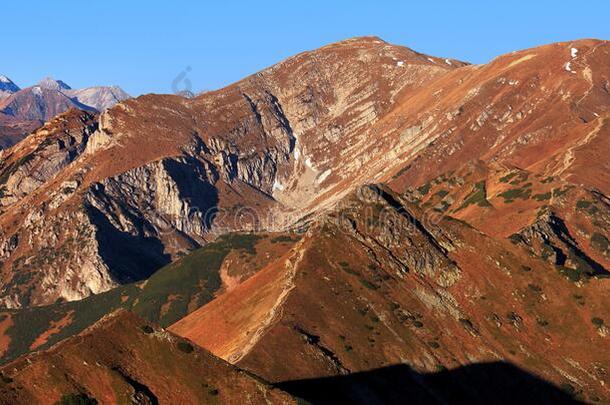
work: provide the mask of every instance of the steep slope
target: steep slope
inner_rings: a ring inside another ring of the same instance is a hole
[[[37,83],[37,86],[50,90],[63,91],[67,90],[71,90],[72,88],[62,80],[57,80],[51,77],[46,77]]]
[[[37,122],[42,123],[49,120],[55,116],[72,108],[94,111],[94,109],[83,104],[56,89],[38,85],[21,90],[11,95],[0,103],[0,111],[4,114],[19,120]]]
[[[81,301],[57,302],[48,306],[2,311],[0,315],[0,363],[4,363],[32,350],[45,349],[62,340],[80,332],[106,315],[120,308],[128,309],[147,320],[164,326],[169,326],[206,303],[234,288],[250,276],[285,254],[298,239],[298,235],[282,234],[234,234],[221,236],[215,241],[164,267],[145,280],[116,287],[106,292],[97,294]],[[21,286],[17,281],[10,288],[17,289]],[[25,284],[29,281],[25,278],[17,280]]]
[[[607,121],[610,103],[610,68],[606,62],[610,54],[609,41],[582,40],[572,42],[558,43],[512,53],[495,59],[488,64],[460,70],[444,77],[420,94],[409,95],[410,100],[401,104],[403,114],[426,114],[430,111],[440,111],[435,122],[443,132],[432,145],[417,155],[396,182],[416,185],[448,171],[457,169],[468,161],[479,159],[488,164],[492,162],[535,172],[545,177],[552,176],[597,188],[607,194],[609,182],[607,176],[607,145],[602,141],[608,130]]]
[[[275,265],[262,270],[242,284],[179,321],[169,329],[193,341],[217,355],[274,382],[337,376],[405,363],[417,372],[426,373],[501,360],[515,364],[528,372],[588,401],[610,398],[607,370],[610,363],[606,321],[609,278],[591,278],[585,283],[577,283],[562,274],[559,267],[527,254],[508,240],[495,240],[456,220],[446,218],[435,224],[428,221],[419,209],[384,188],[365,187],[315,225],[284,259],[284,265]],[[490,394],[476,388],[467,395],[470,402],[483,403]],[[543,402],[553,403],[545,394],[530,387],[532,396]],[[525,381],[520,390],[528,389]]]
[[[62,400],[67,403],[90,403],[94,400],[100,403],[132,403],[145,404],[168,403],[239,403],[252,404],[267,403],[274,404],[297,403],[291,396],[234,367],[186,341],[140,319],[126,311],[122,310],[107,316],[79,335],[71,338],[46,351],[33,354],[4,366],[1,370],[0,401],[4,403],[21,404],[33,403],[54,404]]]

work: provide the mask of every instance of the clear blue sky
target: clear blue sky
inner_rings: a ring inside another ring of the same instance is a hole
[[[172,93],[172,81],[187,68],[191,68],[187,75],[195,91],[219,88],[299,52],[353,36],[376,35],[390,42],[407,46],[424,53],[483,63],[500,54],[546,43],[588,37],[610,40],[610,0],[574,1],[405,1],[401,2],[319,1],[280,2],[263,0],[243,2],[226,0],[206,5],[195,1],[44,1],[3,1],[0,28],[2,52],[0,71],[25,88],[47,75],[62,79],[74,87],[117,84],[133,95],[151,92]]]

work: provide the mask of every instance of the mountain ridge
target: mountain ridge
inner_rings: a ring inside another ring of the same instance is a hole
[[[610,186],[607,136],[610,129],[610,41],[585,40],[557,43],[503,55],[482,66],[426,55],[370,37],[343,41],[296,55],[227,87],[190,98],[173,95],[148,95],[126,100],[101,113],[72,110],[52,119],[17,145],[0,153],[0,298],[5,310],[4,351],[13,357],[74,333],[111,308],[126,307],[211,351],[218,356],[273,383],[338,377],[403,364],[423,376],[443,368],[456,369],[480,363],[509,362],[555,385],[579,401],[609,399],[607,304],[610,275]],[[39,319],[34,332],[22,330],[33,319]],[[212,258],[213,267],[200,264],[200,256]]]

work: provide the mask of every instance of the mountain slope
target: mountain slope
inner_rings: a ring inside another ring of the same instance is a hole
[[[98,111],[103,111],[126,99],[130,98],[130,96],[118,86],[112,86],[108,87],[100,86],[68,91],[65,93],[76,99],[81,103],[94,108]]]
[[[172,332],[186,337],[219,356],[274,382],[290,381],[344,375],[399,364],[407,364],[421,374],[500,360],[512,363],[589,401],[610,396],[606,371],[610,361],[607,328],[591,319],[607,315],[608,278],[593,278],[579,286],[563,275],[560,268],[527,254],[509,241],[495,241],[465,224],[448,218],[436,224],[420,222],[421,210],[386,190],[368,186],[347,200],[318,224],[314,225],[281,264],[263,269],[233,290],[217,298],[170,327]],[[484,402],[475,389],[469,401]],[[542,392],[539,401],[549,401]]]
[[[348,40],[297,55],[223,89],[193,97],[150,95],[124,101],[100,114],[72,110],[53,119],[17,145],[0,153],[0,300],[7,309],[1,324],[4,359],[47,346],[78,332],[116,308],[126,308],[168,327],[225,359],[268,380],[299,392],[299,384],[353,383],[372,372],[372,384],[358,400],[383,397],[375,369],[403,380],[421,382],[417,393],[443,399],[452,393],[471,402],[489,402],[494,389],[479,390],[469,384],[489,384],[479,377],[487,369],[500,379],[514,378],[540,402],[571,397],[590,402],[609,401],[608,299],[610,259],[610,211],[607,131],[610,105],[610,42],[593,40],[558,43],[503,55],[483,66],[426,56],[370,36]],[[230,251],[222,234],[247,231]],[[456,382],[444,386],[446,375],[456,375]],[[514,364],[531,378],[501,364]],[[541,384],[540,378],[565,391]],[[509,399],[512,387],[502,386]]]
[[[239,284],[253,274],[285,254],[298,239],[298,235],[282,234],[260,234],[245,234],[226,235],[164,267],[143,281],[119,286],[79,301],[57,302],[51,305],[17,310],[6,310],[0,313],[0,363],[5,363],[32,350],[46,349],[58,342],[82,331],[109,313],[121,308],[131,311],[149,321],[164,327],[168,326]]]
[[[24,404],[29,403],[52,404],[60,401],[95,400],[101,403],[238,403],[254,404],[263,403],[280,404],[297,402],[291,396],[232,366],[189,343],[125,311],[119,311],[108,315],[79,335],[71,338],[46,351],[33,354],[2,367],[2,380],[0,388],[0,399],[3,403]]]
[[[48,285],[56,285],[70,263],[85,263],[105,278],[121,279],[121,273],[138,271],[128,262],[123,264],[104,246],[124,237],[149,240],[163,249],[151,263],[162,263],[165,253],[174,258],[181,252],[204,244],[213,235],[232,230],[280,229],[304,217],[331,207],[356,186],[369,182],[387,182],[399,194],[435,178],[475,166],[484,172],[496,172],[499,179],[518,169],[542,181],[552,177],[557,191],[578,184],[607,194],[606,162],[603,142],[610,97],[605,86],[610,74],[604,61],[610,47],[606,41],[587,40],[550,45],[499,57],[488,65],[474,66],[430,57],[371,38],[357,38],[300,54],[224,89],[187,99],[176,96],[149,95],[123,102],[101,115],[91,136],[80,138],[77,154],[70,154],[70,167],[37,174],[25,165],[25,176],[36,177],[38,185],[26,193],[7,186],[4,195],[24,197],[18,204],[9,196],[2,203],[3,243],[4,277],[11,279],[11,266],[52,243],[58,249],[64,239],[75,238],[76,223],[93,231],[81,242],[92,249],[78,252],[68,248],[66,261],[50,257],[40,270],[56,268]],[[506,237],[532,222],[547,201],[542,199],[531,202],[527,210],[512,210],[512,202],[503,208],[511,212],[510,229],[497,225],[499,205],[461,210],[454,216],[467,220],[470,212],[474,227],[504,229]],[[27,161],[50,153],[57,130],[48,127],[6,155],[23,157]],[[86,289],[71,291],[64,285],[44,297],[34,297],[34,304],[50,303],[59,297],[85,297]],[[60,193],[61,184],[75,184],[75,189],[50,208],[42,202]],[[21,206],[34,206],[36,220],[26,222]],[[22,306],[22,297],[4,297],[5,305]],[[493,220],[488,227],[478,220],[480,213]],[[481,179],[459,191],[467,194]],[[60,233],[36,234],[43,227]],[[11,248],[10,241],[31,240]],[[32,154],[29,149],[39,141],[40,147]],[[10,179],[14,174],[12,169],[1,177]],[[75,270],[84,285],[89,282]]]
[[[460,65],[457,61],[450,65],[371,37],[333,45],[295,57],[225,89],[190,99],[173,96],[146,96],[123,102],[100,116],[97,131],[80,140],[78,150],[87,152],[68,155],[75,161],[63,170],[31,175],[46,182],[15,203],[3,203],[6,236],[25,241],[36,227],[61,230],[62,235],[51,233],[36,234],[29,245],[19,244],[3,259],[6,275],[15,261],[36,251],[37,246],[60,243],[64,240],[86,237],[81,243],[93,249],[82,251],[68,250],[66,263],[92,263],[98,273],[110,276],[109,264],[122,258],[104,257],[114,253],[100,246],[123,236],[140,240],[145,235],[174,257],[181,251],[204,244],[212,235],[227,231],[260,228],[279,228],[312,211],[307,205],[344,176],[356,183],[357,166],[344,164],[347,157],[336,159],[337,149],[348,143],[360,143],[366,160],[366,145],[373,141],[369,135],[373,124],[388,110],[395,93],[420,87]],[[42,140],[64,135],[46,127],[6,154],[32,158],[48,155],[55,142]],[[69,291],[70,285],[52,292],[53,285],[60,286],[62,275],[58,273],[45,284],[51,288],[45,297],[33,297],[33,304],[53,303],[59,296],[84,297],[86,292]],[[19,207],[23,204],[35,207],[37,219],[25,226],[12,226],[25,222]],[[59,258],[50,258],[39,271],[48,275],[67,267],[58,263]],[[52,208],[39,204],[50,196],[63,194],[64,202]],[[72,193],[59,193],[58,184],[77,184]],[[91,229],[91,234],[74,234],[76,222]],[[18,297],[3,300],[6,305],[19,306],[23,300]],[[5,195],[16,195],[21,190],[7,189]],[[330,77],[343,77],[346,82],[330,81]],[[341,143],[332,132],[345,134]],[[38,142],[39,147],[32,153],[29,148]],[[127,264],[126,272],[135,271]],[[40,279],[35,271],[32,280]],[[329,175],[335,169],[338,176]]]

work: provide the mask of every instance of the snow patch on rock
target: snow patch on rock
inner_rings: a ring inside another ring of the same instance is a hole
[[[275,179],[273,185],[273,190],[283,191],[284,190],[284,186],[280,183],[279,183],[277,179]]]

